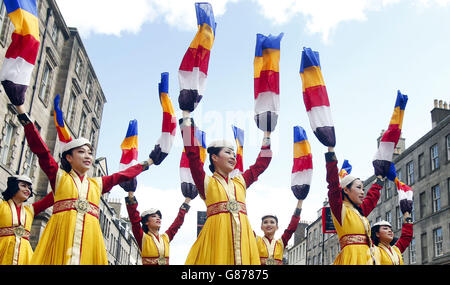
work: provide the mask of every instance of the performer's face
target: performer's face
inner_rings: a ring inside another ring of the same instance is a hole
[[[92,153],[92,151],[90,147],[86,145],[73,149],[72,154],[70,154],[66,155],[66,157],[67,161],[71,164],[72,168],[78,172],[84,173],[85,172],[91,167],[93,158]]]
[[[394,236],[391,227],[387,226],[380,226],[379,231],[376,235],[379,239],[380,241],[385,243],[389,243],[393,240]]]
[[[263,220],[261,225],[261,229],[266,235],[273,234],[278,230],[278,226],[276,220],[272,217],[268,217]]]
[[[150,215],[147,220],[146,224],[149,229],[155,230],[159,231],[159,229],[161,225],[161,219],[159,215],[155,213],[155,214]]]
[[[354,180],[350,187],[351,188],[346,187],[345,186],[344,191],[348,196],[350,200],[354,203],[359,206],[360,205],[362,204],[364,197],[364,187],[362,181],[358,179],[357,179],[355,180]]]
[[[233,150],[229,148],[222,148],[218,154],[219,155],[213,155],[212,160],[213,158],[215,168],[221,172],[223,172],[227,174],[231,172],[234,168],[236,164],[236,158],[235,154]]]
[[[30,184],[22,181],[18,181],[18,185],[19,189],[17,193],[16,193],[14,197],[18,200],[21,201],[26,201],[29,197],[31,193],[31,189]]]

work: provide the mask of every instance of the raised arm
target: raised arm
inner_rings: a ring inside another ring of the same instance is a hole
[[[205,176],[206,176],[200,156],[200,146],[195,145],[195,126],[192,118],[190,118],[190,113],[186,111],[183,111],[183,117],[180,121],[180,126],[185,152],[189,162],[189,166],[191,174],[200,196],[203,199],[205,199],[204,184]]]
[[[242,175],[245,181],[247,189],[256,181],[261,174],[266,170],[271,161],[272,157],[272,152],[270,148],[270,138],[271,132],[265,132],[260,153],[259,154],[255,163],[246,170]]]
[[[135,238],[138,244],[140,249],[142,250],[142,244],[143,232],[141,224],[141,219],[139,211],[137,209],[138,204],[137,201],[134,196],[134,193],[130,191],[129,193],[128,191],[128,197],[125,198],[127,210],[132,227],[132,231]]]
[[[396,243],[395,245],[399,248],[400,252],[403,253],[409,245],[411,243],[413,236],[413,225],[410,216],[409,212],[405,212],[403,219],[403,223],[401,233],[401,235],[399,239]]]
[[[169,238],[169,241],[171,241],[179,229],[182,225],[184,221],[185,214],[189,211],[190,207],[189,203],[192,199],[186,197],[184,202],[179,209],[178,215],[177,216],[174,221],[166,232]]]
[[[300,222],[300,217],[302,206],[303,200],[298,200],[298,202],[295,210],[287,229],[284,232],[281,238],[283,242],[284,247],[286,247],[292,235],[296,230],[298,226],[299,220]]]
[[[54,204],[54,197],[53,192],[50,192],[42,199],[32,204],[34,212],[34,216],[37,216],[38,214]]]
[[[149,168],[153,163],[152,159],[149,159],[123,170],[108,176],[103,176],[102,179],[103,186],[102,193],[103,194],[110,191],[112,187],[119,184],[130,180]]]
[[[384,182],[383,180],[377,177],[377,178],[376,182],[372,184],[372,185],[368,191],[366,196],[363,201],[363,202],[360,206],[362,210],[364,215],[367,217],[372,211],[375,208],[380,197],[380,190],[383,188]]]
[[[47,176],[54,192],[55,188],[56,177],[59,167],[57,163],[52,156],[47,146],[42,139],[38,131],[28,115],[25,111],[22,104],[21,106],[15,106],[19,114],[18,116],[20,123],[24,126],[25,136],[31,151],[36,154],[38,158],[39,164],[41,168]]]
[[[329,146],[327,154],[325,152],[326,168],[326,179],[328,184],[327,189],[328,187],[328,196],[331,212],[332,210],[333,215],[340,224],[342,224],[341,216],[342,210],[342,199],[341,188],[339,184],[339,179],[337,163],[337,159],[333,148]]]

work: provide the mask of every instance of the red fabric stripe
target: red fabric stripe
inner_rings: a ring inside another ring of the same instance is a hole
[[[312,164],[312,154],[308,154],[310,155],[300,157],[298,158],[294,158],[294,160],[292,172],[293,173],[301,171],[308,169],[312,169],[313,165]]]
[[[24,59],[29,63],[34,65],[36,60],[39,48],[40,42],[36,40],[33,36],[29,35],[24,36],[14,33],[12,35],[12,41],[5,55],[6,58],[14,58],[20,57]]]
[[[386,142],[394,142],[396,145],[401,135],[401,129],[400,129],[398,124],[391,124],[390,126],[389,124],[388,130],[384,133],[382,138],[381,141]]]
[[[260,93],[270,91],[279,94],[279,73],[271,70],[263,70],[265,71],[261,71],[260,76],[259,78],[254,78],[254,94],[256,100],[257,98]]]
[[[305,106],[307,111],[310,111],[312,107],[325,106],[330,106],[330,105],[327,93],[326,87],[321,85],[317,85],[319,86],[315,86],[305,89],[305,92],[303,92],[303,97]]]
[[[236,157],[236,163],[235,170],[236,168],[239,169],[242,173],[243,171],[243,159],[241,155],[239,154],[237,154]]]
[[[189,165],[189,161],[185,152],[183,152],[181,157],[180,164],[180,168],[190,168]]]
[[[207,74],[208,69],[210,54],[210,50],[206,49],[201,46],[200,45],[197,49],[193,48],[188,48],[188,49],[184,56],[180,66],[179,70],[188,71],[192,71],[194,67],[199,67],[200,71],[202,71],[206,76]]]
[[[138,156],[138,152],[137,149],[133,148],[134,149],[123,149],[122,152],[122,156],[120,162],[120,163],[125,164],[129,164],[133,159],[136,160],[137,160]]]
[[[176,119],[172,119],[174,118],[170,113],[164,112],[163,113],[162,132],[167,132],[173,134],[171,135],[175,135],[174,132],[174,131],[176,128]]]

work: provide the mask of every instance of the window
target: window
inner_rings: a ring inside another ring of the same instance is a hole
[[[47,104],[48,97],[50,89],[50,85],[51,81],[52,70],[49,64],[47,62],[45,65],[43,74],[41,80],[41,85],[39,94],[39,98],[45,103],[43,104]]]
[[[9,24],[8,17],[4,2],[3,0],[1,4],[0,2],[0,40],[2,44],[5,44],[5,42],[7,34],[7,29]]]
[[[420,218],[422,218],[425,216],[426,204],[425,198],[426,200],[425,192],[421,192],[423,193],[420,193],[419,198],[420,214]]]
[[[385,200],[387,200],[392,197],[392,187],[393,189],[392,185],[393,185],[392,181],[388,180],[387,180],[385,184]]]
[[[447,161],[450,161],[450,135],[446,136],[446,145]]]
[[[436,144],[430,148],[431,166],[431,171],[433,171],[439,168],[439,162],[438,149],[438,145]]]
[[[401,229],[403,218],[403,217],[400,210],[399,206],[396,206],[395,210],[396,216],[396,227],[397,229]]]
[[[432,187],[432,205],[433,213],[438,211],[441,209],[440,196],[440,189],[439,185],[436,185]]]
[[[13,141],[13,139],[15,128],[11,123],[7,122],[5,124],[5,128],[6,130],[5,135],[3,138],[3,145],[1,149],[1,163],[5,165],[8,163],[10,156],[10,152]]]
[[[51,37],[56,47],[58,40],[58,34],[59,30],[56,22],[56,19],[53,24],[53,27],[51,33]]]
[[[83,62],[80,54],[78,54],[77,57],[75,65],[75,71],[79,78],[80,76],[81,78],[81,73],[83,65]]]
[[[425,162],[424,155],[422,152],[418,157],[418,164],[419,162],[418,170],[419,178],[423,178],[425,175]]]
[[[98,116],[98,114],[100,110],[100,106],[101,102],[100,104],[100,99],[97,97],[94,108],[94,114],[95,112]]]
[[[85,135],[86,127],[86,115],[84,111],[83,110],[80,121],[78,137],[83,137]]]
[[[433,238],[434,256],[437,257],[443,255],[443,245],[442,228],[440,227],[434,230],[433,231]]]
[[[428,261],[428,256],[427,239],[427,235],[426,233],[422,233],[421,236],[421,247],[422,263],[427,263]]]
[[[406,165],[407,179],[407,184],[409,185],[413,185],[414,183],[414,166],[413,161],[411,161]]]
[[[34,165],[35,165],[37,157],[31,150],[32,149],[28,148],[28,151],[26,156],[23,174],[28,175],[26,176],[32,177],[35,169]],[[35,126],[39,133],[41,131],[41,127],[35,122]]]
[[[391,211],[387,211],[389,212],[386,212],[385,216],[385,220],[391,224],[392,224],[392,215]]]
[[[409,246],[409,264],[415,264],[416,262],[416,245],[415,238],[412,238],[411,242]]]
[[[93,128],[91,131],[90,135],[89,140],[90,141],[92,146],[96,145],[95,144],[95,138],[96,130]]]
[[[88,98],[91,99],[92,95],[92,76],[90,72],[89,73],[87,79],[86,87],[85,92]]]
[[[67,111],[67,115],[66,119],[69,124],[72,124],[75,114],[75,109],[76,111],[75,105],[76,107],[75,101],[76,103],[76,96],[74,92],[71,92],[71,93],[68,105]]]

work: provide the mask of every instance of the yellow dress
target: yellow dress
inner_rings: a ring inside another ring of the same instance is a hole
[[[39,265],[108,265],[105,246],[98,218],[99,212],[98,206],[102,192],[102,178],[90,178],[86,177],[81,181],[78,175],[72,170],[68,173],[60,169],[57,173],[55,185],[53,213],[39,241],[32,259],[32,264]]]
[[[158,240],[151,232],[150,234],[144,233],[143,237],[142,246],[142,261],[143,265],[169,265],[169,238],[166,233],[159,235]]]
[[[20,217],[18,217],[16,207],[13,201],[11,200],[0,202],[0,265],[26,265],[30,264],[33,253],[29,240],[30,232],[34,216],[33,206],[21,206]]]
[[[269,238],[257,236],[257,243],[260,257],[261,265],[283,265],[283,259],[284,245],[282,239],[274,240],[269,241]]]
[[[369,246],[370,226],[368,219],[360,214],[353,206],[352,204],[346,201],[343,201],[341,217],[342,217],[342,225],[338,222],[332,213],[333,222],[341,245],[341,250],[334,262],[334,265],[364,265],[379,264],[379,253]]]
[[[396,245],[387,247],[381,243],[380,242],[376,248],[380,255],[380,265],[402,265],[404,264],[402,255],[400,250]]]
[[[196,241],[192,247],[185,263],[187,265],[259,265],[260,261],[255,236],[247,217],[245,204],[246,188],[245,181],[242,175],[237,176],[232,179],[228,179],[228,183],[223,177],[216,173],[211,176],[205,175],[204,187],[205,191],[205,201],[207,208],[207,219]]]

